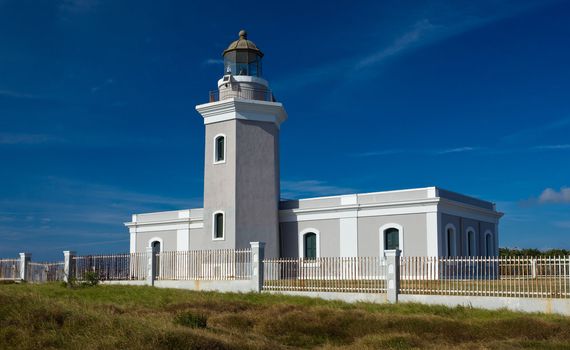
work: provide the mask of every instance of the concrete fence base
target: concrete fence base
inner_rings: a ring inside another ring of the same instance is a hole
[[[241,293],[254,292],[258,292],[257,288],[252,284],[251,280],[154,280],[153,286],[159,288],[167,288],[182,289],[196,291],[206,291],[229,292]],[[100,284],[109,285],[127,285],[142,286],[149,285],[147,281],[131,281],[125,280],[123,281],[104,281]]]
[[[441,305],[451,307],[462,306],[478,308],[490,310],[497,310],[504,309],[521,312],[537,312],[551,314],[558,314],[570,316],[570,299],[525,298],[509,297],[490,297],[468,296],[430,295],[421,295],[399,294],[399,302],[409,303],[411,302],[432,305]]]

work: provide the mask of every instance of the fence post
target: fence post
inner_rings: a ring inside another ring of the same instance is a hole
[[[532,278],[535,279],[536,279],[537,275],[537,260],[536,258],[532,258],[531,261],[531,268]]]
[[[64,257],[64,282],[69,283],[72,278],[75,277],[76,267],[76,260],[74,259],[76,256],[76,252],[74,251],[63,251]]]
[[[27,281],[30,276],[29,275],[28,271],[29,267],[29,263],[31,260],[31,253],[20,253],[20,280],[25,281]]]
[[[397,249],[395,250],[386,250],[385,252],[387,269],[386,272],[387,296],[388,302],[393,303],[397,303],[398,299],[398,295],[400,287],[400,255],[401,251]]]
[[[146,248],[147,260],[147,285],[154,286],[155,279],[156,275],[156,261],[155,252],[152,247],[148,247]]]
[[[252,289],[257,292],[261,292],[263,287],[264,273],[263,261],[264,259],[264,252],[265,242],[250,242],[251,250],[252,277],[251,275],[252,283]]]

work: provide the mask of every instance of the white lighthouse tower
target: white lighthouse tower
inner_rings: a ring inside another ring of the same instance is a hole
[[[231,43],[223,53],[224,61],[224,75],[218,82],[218,90],[210,93],[210,102],[196,106],[196,110],[202,115],[205,127],[204,209],[203,213],[204,231],[201,243],[209,249],[247,248],[252,241],[266,241],[266,257],[277,257],[279,253],[279,221],[278,210],[280,195],[279,158],[279,129],[281,124],[287,117],[283,105],[275,100],[266,80],[262,78],[262,60],[263,54],[254,43],[247,39],[247,34],[243,29],[239,34],[239,39]]]

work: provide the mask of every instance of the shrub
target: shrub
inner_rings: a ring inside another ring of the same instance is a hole
[[[99,282],[99,277],[97,273],[93,271],[89,271],[84,274],[84,278],[83,285],[86,286],[96,286]]]
[[[192,328],[207,328],[207,317],[202,314],[195,314],[191,312],[185,312],[177,315],[175,319],[175,323],[184,326]]]

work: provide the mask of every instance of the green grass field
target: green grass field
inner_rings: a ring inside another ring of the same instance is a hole
[[[351,304],[307,298],[280,296],[265,294],[226,294],[127,286],[103,286],[69,289],[59,284],[32,285],[26,284],[0,284],[0,349],[189,349],[288,349],[293,348],[406,349],[419,348],[512,349],[525,348],[548,349],[570,349],[570,318],[559,316],[515,313],[506,311],[495,312],[466,308],[433,307],[414,304],[382,305],[361,303]]]

